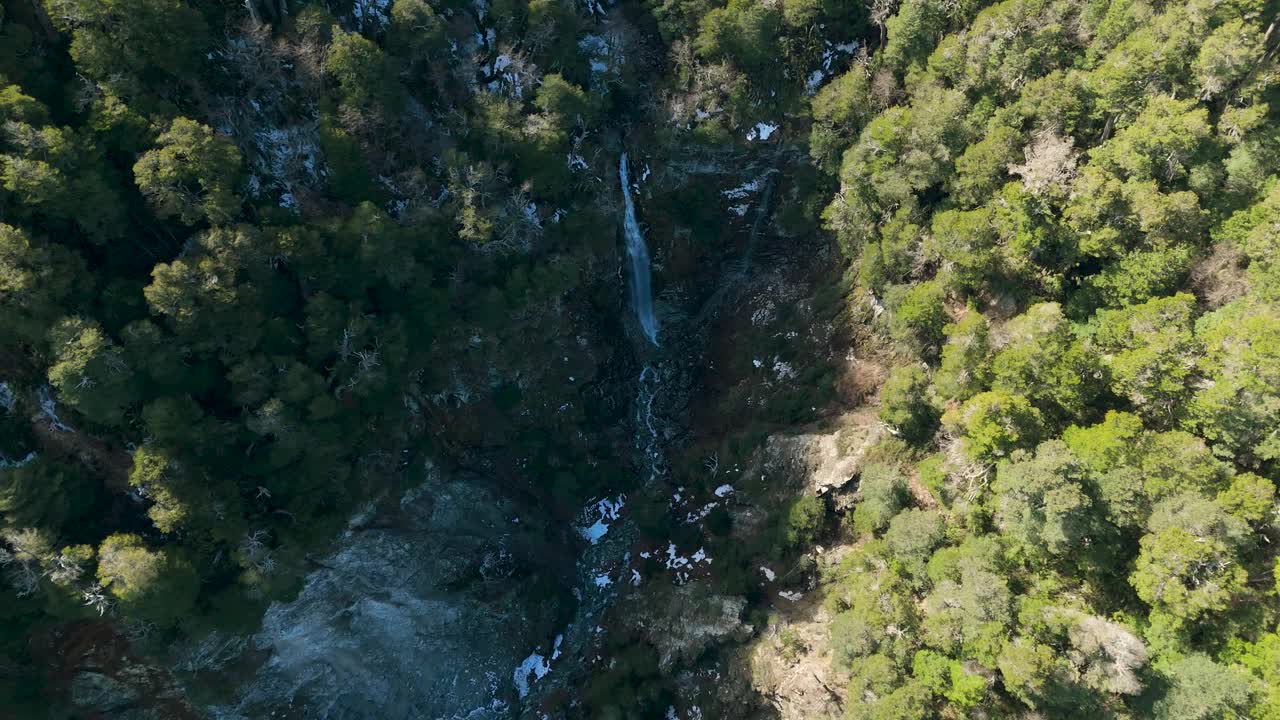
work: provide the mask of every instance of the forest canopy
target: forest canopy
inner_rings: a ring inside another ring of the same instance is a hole
[[[841,321],[866,327],[893,367],[877,392],[878,418],[891,432],[858,476],[858,505],[842,521],[855,547],[822,581],[834,665],[847,682],[848,718],[1280,718],[1280,74],[1275,0],[777,0],[648,0],[618,4],[630,31],[596,35],[605,7],[571,0],[339,0],[15,0],[0,7],[0,706],[39,714],[45,701],[28,640],[50,625],[103,617],[165,637],[253,627],[269,603],[288,598],[357,507],[402,486],[413,446],[447,454],[494,431],[525,444],[548,497],[594,490],[573,437],[603,423],[581,404],[517,404],[532,385],[577,399],[578,387],[499,380],[570,356],[557,330],[572,311],[617,302],[593,283],[617,268],[611,178],[622,132],[644,126],[666,147],[718,151],[773,132],[802,159],[805,192],[788,211],[805,232],[826,233],[845,266]],[[797,553],[821,540],[826,505],[809,498],[790,506],[778,547]],[[474,396],[484,409],[467,425],[445,415]],[[460,369],[495,381],[465,388]]]

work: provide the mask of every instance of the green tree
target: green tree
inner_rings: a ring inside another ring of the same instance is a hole
[[[241,158],[238,150],[227,138],[217,135],[207,126],[186,118],[176,118],[165,132],[158,137],[155,147],[143,154],[133,168],[137,185],[161,217],[172,218],[184,224],[193,225],[203,219],[214,224],[225,224],[238,214],[241,199],[235,193]]]
[[[930,403],[928,397],[930,383],[926,372],[918,365],[895,367],[881,389],[881,406],[879,412],[880,419],[898,430],[904,438],[914,443],[926,442],[936,428],[939,415],[937,411]]]
[[[908,496],[906,480],[896,468],[880,463],[868,463],[861,471],[858,488],[861,499],[854,511],[852,522],[854,530],[859,533],[876,532],[886,527],[893,516],[897,514],[906,504]]]
[[[139,536],[130,534],[115,534],[106,538],[99,547],[97,576],[99,581],[118,602],[122,610],[135,617],[165,626],[176,624],[190,613],[198,588],[199,581],[191,564],[170,550],[154,550],[147,547]]]
[[[132,76],[132,81],[124,86],[130,89],[146,89],[145,83],[159,74],[192,81],[210,40],[208,28],[201,14],[182,0],[44,0],[51,20],[72,34],[71,55],[80,71],[97,80],[119,83],[121,70]]]
[[[915,352],[927,357],[933,357],[939,352],[943,337],[943,329],[948,319],[945,306],[945,291],[943,285],[935,280],[912,285],[903,292],[890,295],[888,301],[891,306],[890,327],[893,337]]]
[[[990,463],[1008,456],[1014,449],[1034,447],[1044,433],[1044,421],[1040,412],[1025,396],[996,391],[977,394],[959,407],[949,411],[943,417],[943,422],[963,435],[967,455],[977,462]]]
[[[1249,677],[1235,668],[1221,665],[1212,661],[1208,656],[1198,653],[1173,661],[1164,672],[1170,688],[1153,706],[1153,716],[1159,720],[1226,720],[1248,716],[1255,688]]]
[[[123,350],[94,322],[78,317],[63,319],[50,330],[49,343],[56,355],[48,371],[49,381],[57,391],[60,399],[92,421],[103,425],[114,426],[123,423],[125,411],[136,402],[134,375],[125,358]]]
[[[34,344],[42,343],[50,326],[71,307],[83,299],[86,284],[91,283],[84,263],[78,254],[62,246],[34,241],[21,229],[0,222],[0,324],[17,339]]]
[[[948,339],[942,351],[940,367],[935,376],[935,387],[942,397],[949,400],[965,401],[988,387],[990,374],[990,358],[991,348],[988,321],[980,312],[970,309],[963,317],[943,329]]]
[[[923,587],[927,582],[926,565],[933,551],[944,540],[945,522],[940,513],[912,508],[899,513],[892,518],[884,537],[885,545],[895,562],[916,587]]]
[[[1095,352],[1077,337],[1075,330],[1063,315],[1061,308],[1057,303],[1042,303],[1033,306],[1006,325],[1007,343],[993,358],[993,390],[1022,395],[1056,419],[1063,420],[1081,417],[1093,403],[1102,385],[1103,370]]]
[[[356,32],[346,32],[339,29],[334,32],[324,63],[324,71],[336,81],[340,100],[349,107],[362,110],[371,108],[384,110],[389,113],[396,113],[403,102],[403,89],[399,83],[392,62],[376,44]]]
[[[1033,557],[1058,557],[1080,552],[1094,539],[1099,529],[1088,489],[1091,482],[1086,467],[1060,439],[1041,443],[1033,457],[1000,465],[992,489],[995,494],[996,522],[1003,532],[1022,546],[1024,552]]]
[[[1174,526],[1144,537],[1140,541],[1141,550],[1130,580],[1139,597],[1154,608],[1192,621],[1207,612],[1221,612],[1237,596],[1244,591],[1247,573],[1240,565],[1231,547],[1220,537],[1199,537],[1182,528]]]
[[[1144,416],[1156,421],[1167,423],[1176,418],[1193,391],[1194,371],[1199,359],[1200,347],[1193,334],[1194,297],[1183,293],[1169,298],[1160,298],[1119,310],[1098,312],[1098,329],[1094,338],[1110,370],[1112,388],[1117,394],[1128,398]]]

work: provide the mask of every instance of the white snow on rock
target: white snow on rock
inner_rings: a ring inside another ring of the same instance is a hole
[[[729,207],[729,211],[740,217],[744,217],[747,212],[750,206],[744,203],[744,204],[735,205]]]
[[[779,129],[779,125],[760,122],[755,125],[752,129],[748,131],[747,138],[750,141],[767,141],[771,136],[775,132]]]
[[[717,502],[710,502],[698,510],[688,512],[686,516],[685,523],[690,524],[701,521],[707,517],[713,509],[720,504]]]
[[[800,592],[792,591],[779,591],[779,596],[791,602],[795,602],[803,598],[804,594]]]
[[[0,407],[2,407],[6,410],[12,410],[16,404],[16,400],[13,392],[7,383],[0,382]]]
[[[760,566],[759,570],[763,573],[767,581],[771,582],[776,579],[776,573],[766,566]]]
[[[791,379],[797,377],[797,373],[789,363],[783,361],[775,355],[773,367],[776,377],[779,381]]]
[[[730,199],[741,199],[746,197],[746,196],[759,190],[761,186],[761,179],[758,178],[731,189],[722,191],[723,196]]]
[[[608,71],[610,67],[608,60],[610,56],[611,49],[606,39],[598,35],[591,34],[585,36],[579,40],[578,47],[588,59],[593,74],[599,74]]]
[[[689,565],[690,559],[683,557],[678,554],[676,547],[674,543],[669,543],[667,551],[667,559],[664,566],[668,569],[677,569]]]
[[[716,497],[725,497],[734,493],[736,491],[731,484],[723,484],[715,489],[714,493]]]
[[[594,579],[594,582],[597,587],[606,587],[612,584],[612,581],[608,574],[597,575]]]
[[[579,534],[593,545],[597,544],[608,532],[610,523],[618,519],[619,513],[624,506],[625,495],[619,495],[616,499],[604,498],[595,503],[594,507],[583,512],[589,517],[596,514],[597,518],[592,525],[578,528]]]
[[[529,678],[532,674],[534,683],[548,674],[551,669],[550,662],[539,653],[535,652],[527,657],[515,670],[513,674],[513,681],[520,697],[524,698],[528,695],[531,683]]]
[[[806,90],[809,95],[813,95],[820,86],[825,78],[825,74],[823,70],[819,69],[814,71],[809,77],[806,82]]]
[[[634,569],[631,572],[631,577],[630,581],[631,585],[637,587],[641,584],[642,580],[640,572]]]
[[[691,556],[692,563],[705,562],[709,565],[713,559],[707,556],[704,548],[700,547],[698,551]]]

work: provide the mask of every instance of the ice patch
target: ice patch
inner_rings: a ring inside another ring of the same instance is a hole
[[[597,544],[608,532],[610,523],[618,519],[620,510],[624,507],[625,495],[619,495],[616,500],[605,498],[597,502],[594,507],[594,513],[599,515],[592,525],[578,528],[579,534],[593,545]],[[590,509],[584,512],[589,516],[593,513]]]
[[[723,498],[736,492],[732,485],[728,484],[724,484],[716,488],[714,492],[715,496]]]
[[[771,136],[775,132],[779,129],[779,125],[760,122],[755,125],[752,129],[748,131],[747,138],[750,141],[767,141]]]

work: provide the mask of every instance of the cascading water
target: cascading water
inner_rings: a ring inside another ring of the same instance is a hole
[[[620,158],[620,182],[625,206],[624,219],[624,232],[631,271],[631,291],[633,307],[642,330],[646,337],[653,345],[657,346],[658,324],[654,311],[651,287],[651,271],[648,251],[636,217],[629,179],[627,154],[623,152]]]

